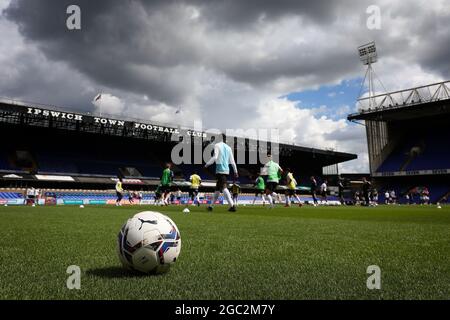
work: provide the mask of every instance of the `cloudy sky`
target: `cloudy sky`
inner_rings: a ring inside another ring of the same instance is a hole
[[[101,112],[116,115],[123,115],[165,123],[177,123],[193,126],[193,120],[202,120],[204,128],[280,128],[281,140],[304,145],[356,153],[360,158],[340,166],[343,172],[369,172],[364,127],[346,122],[346,114],[355,111],[355,103],[365,71],[359,61],[356,49],[361,44],[376,40],[380,61],[373,67],[388,91],[450,79],[450,4],[448,0],[417,0],[399,1],[385,0],[331,1],[191,0],[157,0],[153,1],[123,0],[96,1],[82,0],[0,0],[0,96],[60,106],[75,111]],[[81,7],[81,30],[68,30],[66,9],[71,3]],[[380,9],[381,29],[368,29],[366,20],[372,16],[365,11],[372,4]],[[93,97],[102,92],[102,99],[93,104]]]

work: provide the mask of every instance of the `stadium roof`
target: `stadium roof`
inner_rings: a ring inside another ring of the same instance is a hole
[[[23,125],[36,127],[55,128],[66,130],[119,136],[158,141],[170,142],[173,133],[187,134],[192,137],[196,136],[208,139],[208,133],[196,131],[192,128],[155,123],[151,123],[141,119],[126,118],[118,119],[111,116],[99,115],[87,113],[74,113],[67,110],[56,107],[39,104],[15,101],[13,100],[4,100],[0,102],[0,123],[6,123],[12,125]],[[307,147],[284,143],[279,143],[280,154],[286,156],[296,153],[302,153],[306,158],[309,157],[323,164],[324,166],[356,159],[358,155],[328,150]],[[245,148],[249,148],[249,139],[245,139]],[[237,148],[241,147],[238,140]]]
[[[366,97],[358,99],[359,111],[360,112],[348,115],[347,119],[351,121],[356,120],[388,121],[405,120],[428,116],[443,114],[450,114],[450,80],[438,83],[382,94],[371,97]],[[372,103],[376,107],[368,108],[370,98]]]

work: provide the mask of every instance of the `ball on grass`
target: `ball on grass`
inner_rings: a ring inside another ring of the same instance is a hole
[[[190,210],[187,208],[185,208],[183,211],[183,213],[187,213],[185,214],[190,213]]]
[[[84,208],[84,205],[80,205],[80,208]]]

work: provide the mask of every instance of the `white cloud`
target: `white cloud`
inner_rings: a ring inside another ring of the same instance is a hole
[[[125,103],[119,98],[111,94],[107,93],[102,93],[91,102],[95,107],[94,112],[98,113],[103,116],[110,115],[112,116],[117,115],[125,114],[126,112],[125,107]]]

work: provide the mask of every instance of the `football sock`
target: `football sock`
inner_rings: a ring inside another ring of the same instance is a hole
[[[234,203],[231,195],[228,189],[226,188],[224,188],[223,192],[226,198],[226,199],[230,206],[234,206]]]

